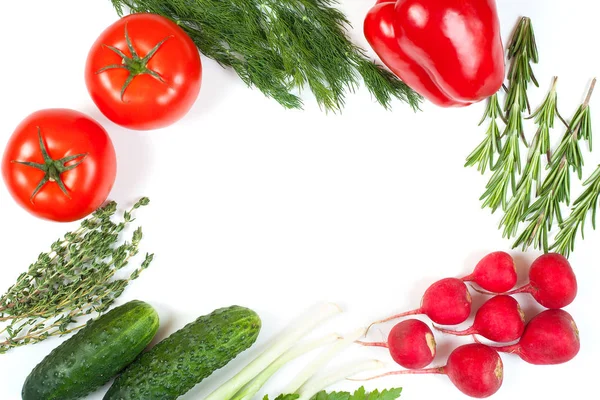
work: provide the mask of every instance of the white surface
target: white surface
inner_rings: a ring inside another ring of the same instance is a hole
[[[347,312],[324,329],[344,332],[393,312],[415,308],[426,286],[439,278],[466,274],[486,252],[511,248],[497,229],[498,216],[480,208],[478,199],[487,181],[475,171],[462,168],[465,157],[484,135],[477,125],[483,105],[461,110],[446,110],[424,105],[422,113],[415,114],[398,102],[390,113],[373,103],[365,90],[348,97],[344,115],[327,115],[319,111],[311,97],[306,95],[306,111],[287,111],[255,90],[248,90],[234,74],[203,57],[204,85],[195,107],[183,121],[165,130],[142,133],[124,130],[104,119],[87,95],[82,73],[87,52],[97,35],[117,18],[108,0],[3,2],[0,13],[2,95],[0,99],[0,150],[20,121],[36,109],[65,106],[88,113],[107,127],[118,151],[119,175],[111,197],[124,206],[147,194],[153,203],[138,215],[146,234],[142,250],[156,252],[156,262],[124,293],[121,302],[136,298],[148,301],[158,309],[163,322],[159,337],[164,337],[191,320],[218,307],[239,304],[254,308],[265,323],[258,345],[189,393],[184,399],[201,399],[255,355],[272,335],[309,306],[323,300],[339,302]],[[520,14],[533,17],[542,60],[535,70],[543,89],[531,93],[534,105],[542,98],[553,74],[559,76],[559,102],[563,114],[570,115],[585,93],[590,77],[600,74],[600,60],[596,40],[600,35],[597,17],[590,0],[498,0],[505,39]],[[505,381],[495,400],[534,398],[553,399],[594,397],[600,351],[596,338],[598,333],[599,233],[589,231],[585,242],[579,242],[572,261],[580,283],[579,297],[568,308],[581,328],[582,348],[576,359],[566,365],[543,367],[530,366],[513,356],[504,355]],[[8,287],[48,245],[71,226],[40,221],[19,208],[0,184],[1,288]],[[0,400],[17,400],[26,375],[62,339],[54,339],[0,356]],[[368,387],[404,386],[404,400],[466,398],[442,376],[406,376],[370,383]],[[364,45],[360,27],[371,0],[344,0],[342,6],[356,28],[352,35]],[[441,365],[454,345],[464,342],[437,335],[439,354],[434,365]],[[269,385],[271,395],[286,386],[298,365],[277,376]],[[390,362],[384,350],[355,349],[347,357],[376,357]],[[526,277],[526,263],[538,255],[516,253],[522,278]],[[600,150],[585,156],[590,171],[600,160]],[[527,302],[528,316],[538,309]],[[592,103],[600,111],[599,92]],[[353,388],[356,383],[346,383],[338,387]],[[101,399],[102,390],[89,399]]]

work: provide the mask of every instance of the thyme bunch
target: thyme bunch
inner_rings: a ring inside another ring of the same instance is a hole
[[[121,222],[116,223],[111,220],[116,211],[116,203],[111,202],[99,209],[90,217],[84,220],[78,229],[68,233],[51,245],[50,252],[42,252],[35,261],[0,298],[0,353],[4,353],[13,348],[42,341],[51,336],[61,336],[80,329],[85,325],[76,325],[78,318],[92,314],[100,314],[106,311],[121,294],[131,281],[137,279],[140,273],[149,266],[153,258],[153,254],[147,254],[140,266],[124,279],[114,279],[115,273],[127,266],[131,258],[137,254],[143,235],[140,227],[134,231],[130,242],[121,243],[120,234],[133,220],[132,212],[149,203],[148,198],[142,198],[129,211],[125,211]]]
[[[486,190],[482,196],[483,208],[490,207],[494,213],[500,207],[506,211],[509,195],[516,193],[517,175],[521,175],[521,155],[519,142],[520,137],[526,145],[523,129],[523,113],[529,109],[529,103],[526,90],[531,82],[538,86],[531,64],[538,62],[538,54],[536,42],[531,20],[524,16],[520,21],[510,41],[508,49],[508,58],[510,62],[510,67],[508,73],[508,80],[509,84],[504,109],[506,122],[506,126],[502,136],[505,142],[500,150],[498,161],[493,168],[494,173],[486,186]]]
[[[296,93],[307,87],[312,91],[319,105],[327,111],[338,111],[343,108],[347,92],[355,91],[361,78],[374,98],[385,107],[389,109],[392,99],[396,98],[407,103],[416,110],[422,98],[387,70],[368,59],[364,50],[352,43],[347,35],[347,29],[350,25],[344,14],[334,7],[337,0],[111,0],[119,15],[123,15],[125,6],[133,12],[151,12],[171,19],[184,29],[204,55],[215,60],[223,66],[231,67],[248,86],[255,87],[287,108],[302,108],[302,102]]]

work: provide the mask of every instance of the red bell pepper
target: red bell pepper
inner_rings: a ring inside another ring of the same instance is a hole
[[[366,38],[386,66],[409,86],[435,104],[446,107],[465,106],[489,97],[499,90],[504,80],[505,73],[504,54],[495,0],[378,0],[365,19],[364,29]]]

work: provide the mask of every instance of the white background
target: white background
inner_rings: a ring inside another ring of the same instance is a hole
[[[305,111],[287,111],[257,91],[246,88],[234,73],[203,57],[204,76],[201,94],[190,114],[175,126],[155,132],[132,132],[114,125],[100,114],[87,94],[82,73],[88,49],[100,32],[117,18],[108,0],[3,2],[0,8],[0,78],[0,150],[21,120],[35,110],[54,107],[69,107],[90,114],[107,128],[118,152],[119,174],[111,198],[126,207],[145,194],[153,203],[137,215],[146,232],[142,250],[156,252],[156,262],[124,294],[120,302],[141,298],[156,307],[163,321],[158,338],[163,338],[188,322],[219,307],[238,304],[253,308],[262,316],[264,327],[257,345],[189,393],[184,399],[201,399],[253,357],[271,337],[307,307],[324,300],[338,302],[347,312],[324,327],[324,331],[345,331],[391,313],[417,307],[423,290],[436,279],[468,273],[485,252],[510,249],[511,242],[503,240],[497,228],[499,217],[481,209],[478,199],[487,181],[475,171],[462,168],[466,156],[483,137],[483,128],[476,127],[484,105],[451,111],[424,104],[422,113],[414,113],[405,105],[395,102],[393,112],[383,111],[364,90],[348,97],[343,115],[323,114],[307,93]],[[554,74],[559,76],[559,105],[564,115],[571,115],[585,94],[590,78],[600,74],[600,59],[597,45],[600,29],[592,0],[497,0],[505,40],[520,14],[533,17],[542,62],[534,68],[542,88],[531,92],[532,102],[537,105]],[[505,382],[495,399],[586,399],[595,397],[600,350],[598,343],[599,233],[590,231],[571,259],[581,285],[577,299],[568,309],[579,325],[582,341],[581,353],[569,364],[543,367],[527,365],[515,356],[504,355]],[[8,287],[49,244],[73,226],[37,220],[18,207],[0,185],[0,288]],[[22,383],[30,370],[64,339],[52,339],[38,345],[21,348],[0,357],[0,400],[19,399]],[[403,399],[465,399],[444,376],[405,376],[370,383],[368,387],[404,386]],[[366,45],[360,27],[371,0],[344,0],[341,5],[356,29],[351,33],[357,42]],[[468,342],[437,335],[439,353],[434,365],[442,365],[455,344]],[[272,394],[283,388],[300,366],[296,363],[274,379],[267,389]],[[385,350],[353,349],[346,358],[374,357],[391,362]],[[538,254],[514,252],[524,282],[527,265]],[[600,160],[600,151],[585,155],[588,173]],[[520,296],[529,318],[540,309]],[[355,388],[357,383],[347,381],[338,388]],[[599,92],[591,106],[600,109]],[[556,142],[563,132],[557,129],[552,140]],[[104,390],[89,398],[100,399]],[[576,181],[574,195],[580,191]]]

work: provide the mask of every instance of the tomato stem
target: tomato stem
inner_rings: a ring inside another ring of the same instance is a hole
[[[11,163],[18,164],[43,171],[45,174],[36,187],[31,195],[30,200],[33,204],[33,199],[48,182],[55,182],[67,198],[71,198],[61,176],[65,172],[75,169],[84,161],[88,154],[89,153],[84,153],[68,156],[58,160],[54,160],[49,154],[41,133],[41,129],[38,125],[37,129],[39,145],[44,162],[43,164],[27,161],[12,160]]]
[[[126,90],[129,86],[136,76],[144,74],[150,75],[162,83],[166,83],[166,82],[159,73],[147,67],[147,65],[155,54],[168,39],[173,37],[173,35],[167,36],[159,42],[149,51],[145,57],[141,58],[134,47],[128,32],[127,23],[125,26],[125,38],[131,57],[127,56],[123,51],[113,46],[103,45],[105,47],[118,55],[122,60],[121,64],[114,64],[108,65],[96,71],[96,75],[109,70],[118,69],[125,69],[130,73],[122,86],[120,96],[122,101],[124,101],[124,95]]]

